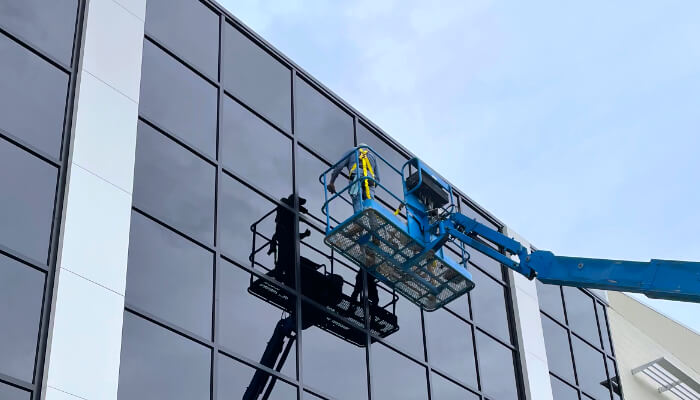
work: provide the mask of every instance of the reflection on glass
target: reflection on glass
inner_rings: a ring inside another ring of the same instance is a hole
[[[322,211],[323,204],[325,200],[323,187],[319,180],[319,175],[330,166],[319,159],[303,148],[299,146],[296,159],[296,181],[300,195],[308,200],[307,208],[311,214],[324,224],[326,223],[326,218]],[[337,200],[330,203],[329,207],[331,216],[342,222],[352,215],[352,205],[341,200]]]
[[[504,400],[518,400],[518,394],[516,381],[513,352],[506,347],[479,331],[476,331],[476,339],[477,351],[479,355],[479,367],[482,389],[486,395],[495,399]]]
[[[608,388],[603,385],[607,383],[606,371],[602,353],[587,344],[576,337],[572,336],[573,351],[579,383],[583,391],[597,398],[606,399],[610,396]]]
[[[6,375],[29,382],[33,380],[34,365],[43,297],[45,274],[0,254],[0,374]]]
[[[406,299],[399,296],[396,305],[396,315],[399,326],[399,330],[385,338],[386,341],[406,351],[419,359],[424,359],[423,334],[421,320],[421,309]],[[391,291],[385,290],[383,285],[380,285],[379,292],[380,300],[380,304],[385,304],[393,300]]]
[[[219,16],[199,1],[187,0],[148,0],[147,7],[145,28],[147,33],[152,35],[169,48],[188,62],[193,64],[212,79],[216,79],[218,71],[219,25]]]
[[[78,0],[55,0],[51,1],[39,0],[22,0],[20,1],[3,1],[0,5],[0,24],[9,31],[27,40],[31,43],[66,65],[71,65],[73,43],[78,6]]]
[[[395,399],[410,400],[423,400],[428,398],[426,375],[425,368],[404,357],[385,346],[380,344],[376,344],[372,346],[372,366],[373,382],[378,383],[372,386],[373,393],[371,398],[382,400],[391,400]]]
[[[472,331],[471,325],[460,320],[445,310],[439,310],[424,314],[426,323],[426,335],[428,346],[428,356],[431,363],[441,369],[472,387],[477,387],[476,368],[474,353]]]
[[[606,362],[608,371],[608,375],[610,380],[609,382],[610,388],[612,392],[613,400],[618,400],[621,398],[621,394],[620,381],[617,369],[614,361],[610,358],[606,358]]]
[[[607,316],[605,311],[605,307],[599,303],[596,302],[596,308],[597,312],[600,331],[601,332],[603,348],[608,355],[613,355],[612,350],[612,343],[609,335],[608,328]]]
[[[568,320],[570,328],[595,346],[600,346],[600,340],[593,298],[578,288],[563,286],[563,290]]]
[[[138,123],[133,198],[134,205],[180,230],[204,242],[213,243],[214,235],[214,195],[216,168],[178,144],[142,122]]]
[[[554,318],[558,319],[560,322],[565,323],[564,312],[561,290],[560,286],[556,285],[545,284],[536,279],[536,283],[539,305],[541,310],[547,313]]]
[[[126,301],[174,324],[211,340],[211,319],[213,303],[213,265],[214,257],[212,253],[138,213],[132,212],[126,294]]]
[[[56,158],[60,157],[66,99],[69,76],[34,54],[0,33],[0,76],[5,77],[0,88],[0,131],[7,132],[34,147]],[[0,17],[4,6],[0,5]]]
[[[235,360],[223,355],[219,355],[218,372],[217,400],[256,400],[260,398],[271,400],[291,400],[297,398],[297,388],[279,379],[272,377],[269,379],[274,380],[274,384],[269,384],[264,387],[262,391],[253,393],[252,388],[257,387],[252,384],[256,370]],[[261,395],[266,397],[258,397]]]
[[[7,400],[30,400],[31,396],[31,393],[5,384],[0,381],[0,399]]]
[[[575,383],[574,374],[568,335],[566,329],[562,327],[546,316],[542,314],[541,318],[548,363],[550,371],[567,380],[572,383]]]
[[[208,348],[128,312],[125,311],[118,391],[118,400],[142,399],[165,400],[210,399],[211,352]]]
[[[550,376],[553,398],[557,400],[579,400],[578,392],[573,388],[562,381],[553,376]]]
[[[0,137],[0,186],[2,193],[0,199],[0,244],[10,248],[41,263],[48,263],[48,258],[57,176],[57,169],[4,140]]]
[[[505,341],[510,343],[510,333],[505,300],[505,288],[476,268],[471,268],[470,271],[476,286],[470,293],[474,321],[481,327],[496,335]]]
[[[473,393],[451,381],[433,372],[431,378],[431,385],[433,394],[432,398],[439,400],[480,400],[479,396]]]

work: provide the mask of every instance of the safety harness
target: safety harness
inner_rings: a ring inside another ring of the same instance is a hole
[[[367,155],[368,153],[368,149],[360,148],[359,151],[359,159],[362,165],[363,177],[368,177],[368,171],[371,176],[374,180],[375,176],[371,163]],[[364,185],[366,192],[367,199],[371,199],[370,190],[369,179],[364,179]],[[355,171],[357,168],[357,162],[351,167],[350,172],[351,176],[354,175]]]

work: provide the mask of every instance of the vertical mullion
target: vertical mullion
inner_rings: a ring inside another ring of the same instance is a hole
[[[291,102],[290,106],[291,116],[292,150],[292,160],[293,186],[295,213],[295,227],[294,231],[295,243],[295,286],[296,308],[296,360],[297,380],[299,384],[297,388],[297,398],[302,400],[304,387],[303,374],[302,352],[303,348],[302,321],[304,317],[302,313],[300,256],[299,223],[300,225],[299,212],[299,196],[296,175],[296,167],[298,148],[298,143],[296,131],[295,116],[295,99],[297,76],[297,72],[295,68],[290,69],[291,80],[290,84],[291,96]]]

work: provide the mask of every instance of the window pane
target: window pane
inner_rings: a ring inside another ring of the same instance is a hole
[[[366,353],[364,349],[341,339],[315,326],[312,326],[302,332],[303,344],[303,361],[304,382],[310,386],[339,399],[358,400],[367,398]],[[313,306],[308,305],[306,310],[312,310],[320,313],[317,318],[323,318],[326,314]],[[304,316],[304,321],[308,321],[309,316]]]
[[[219,355],[218,370],[218,379],[217,400],[230,400],[234,399],[247,398],[244,394],[249,390],[253,393],[251,388],[256,370],[235,360],[223,355]],[[289,400],[297,398],[297,388],[281,380],[276,379],[271,395],[265,399],[274,400]],[[260,388],[260,394],[264,393],[268,386],[266,385]]]
[[[432,398],[438,400],[480,400],[479,396],[472,393],[462,387],[443,377],[435,373],[432,373],[431,380],[432,391],[433,395]]]
[[[295,110],[296,114],[295,125],[295,133],[302,142],[311,147],[333,163],[339,160],[344,153],[354,147],[353,121],[351,116],[342,110],[322,94],[301,79],[297,79],[295,95]],[[318,171],[317,176],[322,172]]]
[[[556,285],[545,284],[536,279],[537,292],[540,309],[565,324],[563,301],[562,303],[562,295],[560,286]]]
[[[47,263],[48,258],[57,176],[57,169],[0,138],[0,187],[3,193],[0,197],[0,243],[42,263]]]
[[[541,315],[543,331],[549,368],[554,373],[574,384],[575,382],[572,359],[568,336],[566,329],[562,327],[549,318],[544,315]]]
[[[207,348],[130,313],[125,311],[118,391],[118,398],[124,400],[135,399],[172,400],[210,399],[210,379],[211,351]]]
[[[2,383],[0,381],[0,398],[4,400],[30,400],[31,396],[31,393]]]
[[[414,356],[420,359],[424,359],[423,339],[420,308],[403,297],[399,296],[396,306],[396,314],[399,327],[399,330],[385,338],[386,341],[410,353]],[[379,291],[380,305],[384,305],[391,301],[392,291],[383,290],[384,285],[380,284]],[[390,306],[387,310],[391,310]]]
[[[138,213],[132,212],[126,295],[126,301],[183,328],[211,340],[211,319],[213,303],[213,254],[179,235],[161,226]]]
[[[27,40],[39,48],[65,64],[70,66],[77,11],[78,0],[54,0],[50,1],[40,0],[23,0],[19,1],[6,1],[0,2],[0,24],[11,32]]]
[[[613,355],[612,351],[612,347],[611,340],[609,336],[608,328],[607,315],[606,317],[605,307],[600,304],[596,302],[596,306],[597,312],[600,331],[602,336],[602,340],[603,348],[608,355]]]
[[[600,346],[600,341],[593,299],[578,288],[564,286],[563,289],[569,325],[572,330],[596,346]]]
[[[357,140],[358,144],[363,143],[367,144],[380,156],[388,161],[389,165],[377,157],[377,162],[379,171],[380,183],[388,189],[392,193],[400,199],[403,199],[403,191],[402,176],[391,168],[392,166],[400,171],[407,158],[386,143],[360,123],[357,127]],[[392,205],[398,205],[396,200],[391,196],[384,193],[382,189],[377,188],[378,196]]]
[[[265,350],[272,338],[277,325],[288,317],[282,310],[251,294],[248,290],[251,285],[251,274],[228,262],[221,260],[218,271],[219,289],[219,307],[218,336],[217,340],[222,346],[244,355],[255,361],[260,361]],[[296,377],[296,344],[288,355],[281,372],[292,377]],[[296,331],[296,322],[293,329],[287,331],[283,340],[285,347],[289,340],[289,336]],[[292,307],[296,307],[295,297],[285,291],[280,291],[289,297]],[[266,365],[274,370],[276,362]],[[256,276],[255,280],[262,279]]]
[[[223,60],[225,71],[224,76],[226,89],[230,91],[238,98],[287,132],[291,131],[291,71],[235,28],[226,23],[225,28],[225,45]]]
[[[481,332],[477,331],[476,336],[477,351],[479,355],[479,366],[482,389],[486,395],[498,400],[518,399],[518,392],[515,374],[513,352],[509,349]]]
[[[559,400],[579,400],[578,393],[575,389],[561,381],[554,376],[550,376],[553,398]]]
[[[62,136],[68,81],[68,75],[59,70],[0,33],[0,76],[6,77],[0,81],[0,129],[20,139],[55,158],[59,158]],[[10,6],[4,1],[0,6],[0,15],[3,15],[3,10]],[[21,8],[22,2],[11,2]]]
[[[34,365],[41,313],[45,274],[0,254],[0,319],[2,328],[0,328],[0,373],[29,382],[33,382]]]
[[[195,0],[149,0],[147,4],[146,23],[146,32],[153,36],[170,49],[213,79],[217,79],[218,71],[219,16],[199,1]]]
[[[377,382],[372,386],[373,392],[372,398],[376,400],[391,400],[395,399],[410,400],[423,400],[428,398],[426,376],[426,372],[425,368],[404,357],[385,346],[378,344],[372,345],[372,366],[373,382]]]
[[[426,337],[428,345],[428,354],[430,363],[473,387],[477,387],[476,372],[472,333],[472,329],[470,325],[460,320],[445,310],[437,310],[436,312],[424,313],[426,324]]]
[[[205,242],[213,243],[214,231],[214,206],[215,168],[203,160],[142,122],[139,122],[137,141],[134,186],[134,205],[141,207],[152,215]]]
[[[476,286],[470,293],[474,320],[479,326],[501,338],[506,342],[510,342],[510,334],[505,299],[505,288],[476,268],[471,268],[470,271]]]
[[[326,219],[322,212],[322,207],[325,200],[323,186],[319,181],[319,177],[329,166],[306,150],[299,146],[296,159],[296,178],[299,195],[307,200],[306,207],[312,215],[319,219],[325,224]],[[329,203],[330,215],[341,222],[352,215],[352,206],[339,197]],[[346,186],[348,182],[345,177],[339,175],[336,185],[338,190]],[[348,198],[346,191],[344,196]]]
[[[612,392],[613,400],[618,400],[621,398],[620,381],[617,369],[614,361],[610,358],[606,358],[606,362],[608,371],[608,375],[610,379],[612,386]]]
[[[277,197],[285,197],[292,193],[292,141],[227,96],[224,103],[223,125],[221,135],[221,157],[226,167],[230,168],[239,175]]]
[[[607,379],[603,356],[604,355],[576,337],[572,337],[572,341],[574,356],[579,384],[585,392],[600,400],[605,399],[609,399],[610,395],[608,389],[603,384]]]
[[[217,89],[198,76],[193,72],[157,47],[148,40],[144,40],[141,85],[139,109],[139,113],[166,130],[176,135],[211,157],[215,157],[217,114]]]

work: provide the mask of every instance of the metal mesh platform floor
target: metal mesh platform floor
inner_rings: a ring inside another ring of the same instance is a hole
[[[472,281],[451,267],[447,261],[432,251],[421,255],[425,248],[410,236],[386,215],[373,208],[365,208],[361,213],[357,214],[330,232],[325,239],[325,242],[361,267],[365,268],[369,273],[427,311],[434,311],[472,289],[475,285]]]

